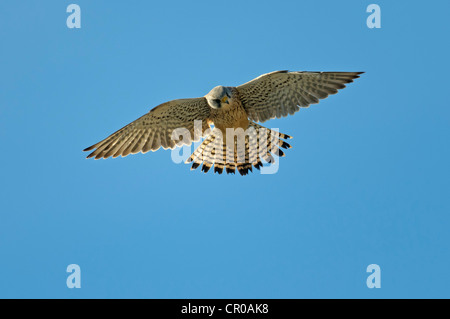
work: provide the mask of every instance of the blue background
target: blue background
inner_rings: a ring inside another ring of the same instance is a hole
[[[449,252],[449,142],[448,64],[449,2],[377,1],[381,8],[381,30],[366,27],[368,1],[204,1],[154,2],[146,1],[75,1],[81,8],[81,29],[67,29],[66,22],[68,1],[7,1],[0,1],[0,175],[0,297],[63,298],[385,298],[450,297]],[[364,75],[339,93],[293,116],[264,123],[294,137],[292,147],[281,160],[277,175],[226,176],[190,170],[188,165],[172,163],[170,150],[99,161],[86,160],[82,149],[100,140],[166,100],[202,96],[216,85],[237,86],[263,73],[282,69],[320,71],[366,71]],[[74,263],[81,266],[81,289],[66,288],[67,265]],[[373,263],[381,266],[381,289],[368,289],[366,267]]]

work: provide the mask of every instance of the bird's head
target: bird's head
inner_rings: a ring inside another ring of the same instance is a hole
[[[232,93],[231,88],[222,86],[218,86],[214,88],[205,96],[210,107],[214,109],[220,109],[231,103],[232,99]]]

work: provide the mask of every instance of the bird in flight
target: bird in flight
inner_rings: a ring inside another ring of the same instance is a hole
[[[216,86],[205,97],[174,100],[158,105],[146,114],[99,142],[83,150],[92,151],[87,157],[96,159],[123,156],[140,152],[157,151],[160,147],[173,149],[177,146],[188,145],[204,137],[203,142],[185,162],[192,163],[191,169],[196,169],[202,164],[202,171],[207,172],[214,165],[214,172],[220,174],[224,171],[234,174],[236,169],[242,175],[247,175],[253,168],[260,169],[263,160],[268,163],[274,163],[273,155],[284,156],[282,149],[292,147],[284,140],[291,138],[290,136],[262,126],[256,123],[295,114],[300,108],[314,104],[343,88],[364,72],[305,72],[274,71],[260,76],[242,85],[236,87]]]

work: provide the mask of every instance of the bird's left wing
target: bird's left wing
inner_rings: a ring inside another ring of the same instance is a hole
[[[298,72],[276,71],[274,72],[262,75],[251,81],[237,87],[241,101],[250,119],[254,121],[262,122],[276,117],[278,118],[293,114],[302,107],[306,107],[312,104],[318,103],[320,99],[328,98],[328,95],[337,93],[339,89],[345,88],[345,84],[351,82],[363,72]]]
[[[105,139],[83,150],[86,151],[95,150],[87,156],[87,158],[96,157],[94,159],[123,156],[140,152],[144,153],[150,150],[155,151],[161,147],[165,149],[185,144],[190,145],[196,135],[200,138],[208,127],[208,119],[210,112],[210,108],[205,98],[182,99],[170,101],[159,105],[143,116],[122,128]],[[185,134],[179,142],[172,139],[172,134],[174,130],[180,128],[186,128],[190,134]],[[200,127],[203,132],[194,132],[197,126],[193,126],[195,120],[202,121]]]

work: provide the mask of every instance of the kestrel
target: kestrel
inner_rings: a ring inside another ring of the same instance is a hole
[[[173,100],[157,106],[141,117],[97,143],[85,149],[84,151],[95,150],[86,157],[96,159],[123,156],[157,150],[161,147],[173,149],[177,146],[188,145],[204,136],[204,140],[185,163],[193,162],[191,169],[195,169],[203,163],[202,170],[206,173],[214,164],[214,171],[220,174],[224,171],[235,174],[236,168],[241,175],[246,175],[254,167],[259,170],[262,165],[261,159],[271,164],[274,160],[271,154],[284,155],[280,148],[291,148],[284,140],[292,137],[261,126],[254,122],[264,122],[270,119],[284,117],[312,104],[316,103],[343,88],[364,72],[301,72],[275,71],[258,77],[242,85],[236,87],[216,86],[205,97]]]

